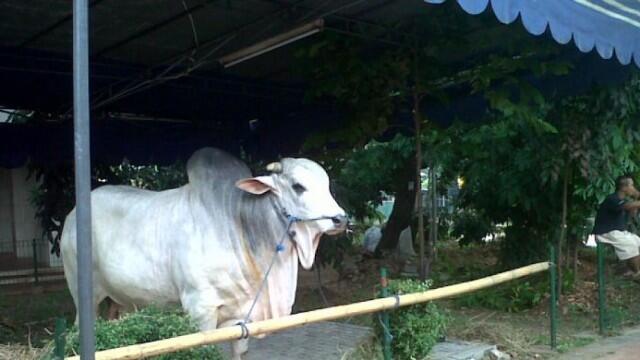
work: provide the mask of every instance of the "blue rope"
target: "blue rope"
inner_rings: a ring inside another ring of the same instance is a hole
[[[268,277],[275,263],[279,253],[285,250],[284,242],[288,235],[290,237],[295,236],[295,233],[290,233],[291,226],[297,222],[307,222],[328,219],[332,218],[327,216],[305,219],[301,219],[291,215],[284,211],[283,213],[287,220],[287,225],[283,235],[276,246],[271,262],[265,273],[259,288],[249,310],[244,319],[236,324],[242,327],[242,332],[241,339],[245,339],[250,336],[249,331],[246,325],[249,321],[250,317],[265,286]]]
[[[279,242],[276,246],[276,250],[273,255],[269,266],[266,271],[257,293],[256,294],[249,310],[242,322],[245,324],[249,322],[249,319],[265,286],[268,277],[274,265],[277,258],[277,254],[285,250],[284,242],[289,233],[292,223],[299,221],[297,218],[287,215],[288,221],[287,226],[284,233]]]

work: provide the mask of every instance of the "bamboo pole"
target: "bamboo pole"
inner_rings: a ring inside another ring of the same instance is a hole
[[[261,335],[312,323],[337,319],[392,309],[398,306],[406,306],[454,296],[493,286],[533,274],[548,270],[550,265],[547,261],[538,263],[472,281],[421,292],[402,295],[398,297],[389,297],[327,308],[247,324],[246,326],[251,336]],[[115,360],[138,359],[187,349],[198,346],[207,345],[241,339],[243,329],[238,325],[146,343],[97,352],[94,357],[99,360]],[[75,356],[66,359],[71,360],[80,360],[80,356]]]

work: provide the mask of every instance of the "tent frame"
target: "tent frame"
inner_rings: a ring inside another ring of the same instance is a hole
[[[74,0],[73,5],[73,74],[74,120],[74,149],[75,173],[77,264],[78,312],[79,322],[80,348],[83,359],[91,360],[95,359],[95,335],[94,331],[95,315],[93,296],[93,276],[91,226],[91,198],[90,130],[89,85],[89,47],[88,18],[89,10],[87,0]]]

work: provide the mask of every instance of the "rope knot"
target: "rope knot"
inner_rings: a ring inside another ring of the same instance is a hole
[[[245,339],[249,338],[250,335],[249,330],[247,326],[246,321],[241,321],[235,324],[241,327],[242,334],[241,332],[241,339]]]

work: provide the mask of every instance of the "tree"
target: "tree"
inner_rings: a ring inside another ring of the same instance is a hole
[[[622,174],[637,172],[639,163],[637,140],[640,128],[633,120],[638,117],[638,79],[633,79],[622,87],[597,89],[585,94],[564,99],[540,100],[537,95],[532,96],[534,107],[518,102],[496,98],[491,100],[494,110],[491,121],[477,126],[460,126],[462,135],[455,152],[454,163],[460,164],[460,171],[466,182],[461,195],[462,207],[475,209],[495,223],[507,223],[506,238],[502,245],[502,262],[505,267],[516,266],[546,257],[546,243],[556,241],[564,254],[568,254],[565,238],[572,238],[572,250],[575,255],[578,237],[583,236],[587,225],[587,218],[593,215],[598,204],[607,194],[612,192],[614,178]]]
[[[522,72],[531,72],[538,75],[554,70],[553,66],[547,67],[547,62],[538,60],[556,49],[552,47],[540,47],[536,41],[525,42],[512,40],[520,38],[518,33],[506,30],[502,37],[489,36],[493,43],[477,39],[470,35],[472,29],[496,29],[468,23],[469,17],[458,18],[452,11],[425,18],[417,18],[399,27],[407,37],[397,47],[385,47],[348,38],[329,36],[298,54],[307,61],[304,68],[311,70],[307,74],[312,84],[308,94],[316,101],[332,101],[343,110],[345,117],[344,127],[337,131],[314,134],[307,143],[306,150],[322,148],[328,142],[341,144],[339,149],[326,153],[333,163],[330,167],[338,169],[346,164],[345,158],[355,149],[362,149],[369,141],[386,133],[400,130],[409,136],[413,136],[414,156],[394,158],[390,157],[388,161],[405,163],[402,170],[394,172],[394,186],[388,188],[395,196],[396,202],[380,245],[381,248],[395,248],[400,231],[410,223],[412,215],[417,219],[419,232],[418,239],[422,238],[421,192],[411,191],[410,182],[416,190],[420,181],[420,171],[431,162],[431,167],[440,167],[435,161],[436,153],[424,152],[422,130],[431,131],[434,127],[425,115],[424,107],[437,102],[445,102],[450,90],[484,92],[495,108],[507,111],[520,111],[509,100],[509,87],[520,86],[520,92],[535,100],[541,97],[529,84],[519,82]],[[411,124],[397,122],[398,113],[411,112],[413,120]],[[433,257],[433,243],[428,243],[429,260]],[[502,86],[501,90],[492,89],[497,81]],[[536,48],[533,52],[528,46],[535,43]],[[488,55],[487,49],[491,49],[493,55]],[[380,197],[374,194],[370,200]]]
[[[613,182],[617,176],[637,172],[639,168],[638,147],[636,143],[640,137],[639,128],[635,121],[640,103],[637,95],[640,88],[640,84],[637,78],[632,78],[628,83],[620,87],[597,89],[588,94],[568,98],[560,101],[551,115],[560,130],[553,146],[561,152],[551,164],[551,170],[547,175],[553,182],[561,178],[563,185],[562,195],[563,209],[557,245],[560,254],[558,262],[561,271],[563,260],[575,273],[577,266],[577,250],[579,238],[586,237],[585,229],[589,226],[586,220],[605,196],[614,190]],[[562,250],[566,243],[566,251]]]

